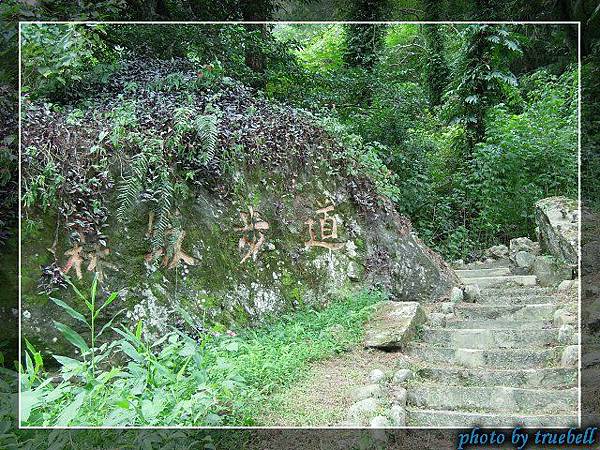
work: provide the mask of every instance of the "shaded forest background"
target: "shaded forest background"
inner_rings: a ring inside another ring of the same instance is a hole
[[[26,34],[28,67],[23,67],[24,89],[31,97],[42,96],[59,103],[76,86],[104,81],[129,54],[147,54],[160,58],[183,57],[195,62],[200,70],[209,66],[212,75],[229,76],[259,89],[269,98],[284,101],[334,119],[367,142],[395,177],[395,189],[390,193],[399,210],[410,218],[423,240],[448,258],[476,258],[485,247],[519,236],[534,236],[533,202],[549,195],[577,196],[575,153],[577,144],[577,30],[575,26],[537,26],[507,25],[502,27],[450,25],[388,27],[356,25],[299,26],[279,24],[208,28],[207,33],[197,33],[192,26],[138,28],[102,25],[81,31],[73,29],[59,40],[51,31]],[[528,19],[574,20],[585,15],[585,27],[593,25],[598,11],[587,11],[581,1],[576,8],[558,2],[540,2],[538,14],[532,4],[527,10],[502,2],[502,9],[493,2],[414,2],[408,7],[378,2],[356,2],[348,6],[336,5],[334,19],[377,20],[390,17],[439,19],[467,15],[489,19],[510,13]],[[305,16],[320,5],[311,2],[294,5],[271,1],[243,3],[155,2],[101,2],[91,7],[84,17],[106,20],[126,14],[133,19],[182,20],[255,20]],[[41,2],[34,10],[4,7],[4,14],[41,16],[59,19],[78,17],[68,2]],[[597,48],[592,38],[581,41],[585,59],[584,78],[593,78]],[[592,151],[585,152],[586,181],[593,179],[597,164]],[[8,82],[15,76],[13,64],[2,72]],[[8,188],[14,181],[7,170],[3,181]],[[589,151],[597,145],[593,138],[584,144]],[[16,163],[10,152],[3,152],[10,165]]]

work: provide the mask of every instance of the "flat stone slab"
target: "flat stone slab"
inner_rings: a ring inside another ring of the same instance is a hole
[[[418,375],[424,379],[433,382],[437,382],[455,385],[478,386],[502,386],[526,388],[559,388],[576,387],[578,379],[578,368],[546,368],[502,370],[477,368],[473,369],[450,367],[430,367],[419,370]]]
[[[364,346],[374,348],[402,348],[413,339],[416,333],[416,328],[426,322],[426,316],[424,311],[418,302],[403,302],[385,301],[377,304],[374,312],[366,325],[365,339]]]
[[[427,409],[472,410],[483,412],[518,412],[536,414],[568,413],[577,411],[578,405],[578,388],[560,390],[556,389],[526,389],[501,386],[489,387],[472,387],[440,385],[421,385],[411,386],[408,392],[408,401],[411,406],[426,407]]]
[[[526,320],[502,319],[452,319],[445,322],[447,329],[478,329],[482,328],[487,329],[504,329],[523,330],[556,329],[558,332],[558,328],[553,326],[551,321],[534,320],[536,321]]]
[[[497,268],[468,269],[455,270],[456,274],[462,279],[468,278],[491,277],[503,276],[512,274],[509,267],[499,267]]]
[[[411,343],[409,347],[410,354],[431,366],[442,366],[446,365],[473,368],[481,367],[499,369],[541,368],[555,366],[559,364],[562,353],[564,347],[555,347],[540,349],[520,349],[486,350],[462,348],[439,347],[421,343]]]
[[[536,304],[512,305],[468,304],[464,303],[456,306],[454,312],[457,318],[470,319],[498,319],[529,320],[536,321],[540,320],[547,321],[552,321],[554,313],[557,308],[557,304]]]
[[[476,284],[480,287],[498,286],[514,284],[524,286],[535,286],[537,283],[537,278],[532,275],[510,275],[508,276],[499,276],[464,278],[462,279],[463,283],[467,285]]]
[[[558,301],[558,297],[552,295],[534,294],[524,293],[509,295],[500,294],[498,295],[493,295],[485,292],[484,291],[476,302],[478,304],[503,305],[513,305],[534,304],[557,303]]]
[[[502,286],[498,287],[490,286],[481,290],[483,296],[498,296],[502,295],[509,296],[538,295],[551,295],[556,293],[556,289],[549,287],[543,287],[538,285],[534,286],[524,286],[517,285],[513,286]]]
[[[559,344],[558,337],[559,329],[536,329],[532,330],[524,329],[517,330],[513,329],[456,329],[434,328],[425,328],[422,332],[422,341],[428,343],[435,345],[480,349],[527,348],[542,348]],[[576,343],[576,336],[574,336],[573,342],[568,342],[570,345]]]
[[[555,414],[547,415],[523,415],[501,414],[490,414],[474,412],[449,411],[407,408],[407,425],[412,426],[435,427],[455,427],[459,428],[479,426],[488,427],[507,427],[512,428],[518,425],[524,427],[536,428],[541,427],[564,428],[573,427],[578,427],[578,416],[574,414],[559,415]]]

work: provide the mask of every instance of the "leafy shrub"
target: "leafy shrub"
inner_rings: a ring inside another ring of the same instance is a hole
[[[476,226],[490,242],[493,237],[504,241],[513,236],[534,236],[535,220],[533,207],[536,201],[542,198],[555,195],[577,196],[577,71],[571,70],[558,78],[539,71],[528,80],[535,86],[528,94],[528,101],[522,113],[515,114],[502,105],[493,108],[487,121],[486,140],[476,148],[474,158],[474,187],[479,214]]]
[[[98,82],[106,82],[107,77],[116,69],[115,56],[114,51],[109,49],[102,36],[105,32],[104,26],[100,25],[79,26],[75,25],[57,25],[27,24],[22,26],[22,45],[23,77],[22,91],[29,93],[34,97],[43,96],[58,96],[65,93],[65,88],[77,82],[93,83]]]
[[[255,423],[256,412],[275,390],[294,382],[307,371],[309,363],[343,351],[361,339],[363,324],[375,303],[383,299],[382,294],[362,292],[335,301],[321,311],[306,309],[278,318],[277,322],[255,329],[248,329],[237,335],[232,332],[222,335],[205,334],[195,340],[179,329],[174,329],[156,341],[150,342],[144,340],[140,321],[133,331],[123,328],[112,328],[119,338],[102,343],[98,341],[104,330],[111,328],[111,320],[98,331],[92,321],[99,311],[115,300],[117,294],[112,294],[97,308],[95,282],[88,297],[76,291],[83,304],[79,307],[54,299],[71,317],[88,324],[91,333],[89,340],[63,324],[56,325],[65,338],[79,350],[80,358],[53,355],[60,366],[58,373],[47,373],[40,353],[29,342],[25,351],[25,366],[21,368],[21,418],[24,424],[48,426],[200,425],[250,425]],[[342,325],[343,333],[331,333],[333,325]],[[188,315],[181,310],[182,317],[194,328]]]

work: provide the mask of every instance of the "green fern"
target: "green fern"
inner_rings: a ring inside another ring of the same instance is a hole
[[[142,152],[134,156],[131,165],[131,174],[123,178],[118,190],[118,197],[119,206],[117,210],[117,218],[121,221],[125,221],[128,214],[138,203],[140,195],[143,191],[144,187],[144,180],[148,172],[148,160],[146,155]]]
[[[174,112],[173,131],[165,143],[161,138],[144,136],[131,132],[127,140],[129,146],[143,149],[132,158],[128,174],[124,176],[118,190],[118,205],[117,214],[118,219],[125,222],[133,210],[141,204],[147,205],[148,210],[154,214],[154,220],[150,234],[152,249],[169,248],[169,230],[173,227],[172,214],[176,207],[175,196],[175,186],[179,183],[175,170],[177,163],[186,162],[192,170],[199,165],[205,166],[216,160],[218,137],[218,117],[211,108],[206,108],[208,114],[198,115],[193,107],[181,107]]]
[[[156,192],[154,204],[152,206],[155,213],[156,220],[152,232],[151,241],[153,248],[166,247],[167,235],[167,231],[171,226],[171,222],[170,217],[173,205],[173,195],[174,189],[169,174],[168,170],[163,168],[160,173],[156,187]]]
[[[217,126],[217,117],[213,114],[200,116],[195,121],[194,126],[199,138],[201,142],[203,152],[199,158],[200,162],[205,165],[214,160],[217,146],[218,129]]]

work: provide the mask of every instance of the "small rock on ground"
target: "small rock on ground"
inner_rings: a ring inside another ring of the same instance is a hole
[[[396,387],[392,390],[392,394],[393,402],[396,404],[403,407],[406,405],[407,401],[407,391],[405,388],[401,387]]]
[[[564,348],[561,360],[561,365],[564,367],[576,367],[578,364],[578,360],[579,346],[575,345],[571,345]]]
[[[466,302],[473,303],[477,301],[481,298],[481,293],[480,289],[478,285],[468,285],[464,287],[464,301]]]
[[[377,416],[373,418],[372,418],[370,422],[370,426],[376,428],[383,428],[390,427],[390,422],[388,418],[384,416]]]
[[[381,401],[377,399],[371,397],[357,402],[350,407],[348,411],[348,418],[350,422],[355,423],[363,423],[365,419],[367,419],[374,414],[381,405]]]
[[[398,405],[393,405],[390,409],[389,414],[393,426],[406,426],[406,412],[404,408]]]
[[[377,383],[384,380],[385,378],[385,374],[382,370],[378,369],[373,369],[369,374],[369,380],[373,383]]]
[[[459,303],[463,301],[463,292],[460,288],[456,287],[453,287],[451,291],[449,299],[451,303]]]
[[[402,383],[408,380],[412,377],[413,374],[411,370],[407,369],[401,369],[394,373],[392,380],[394,384],[398,384]]]

